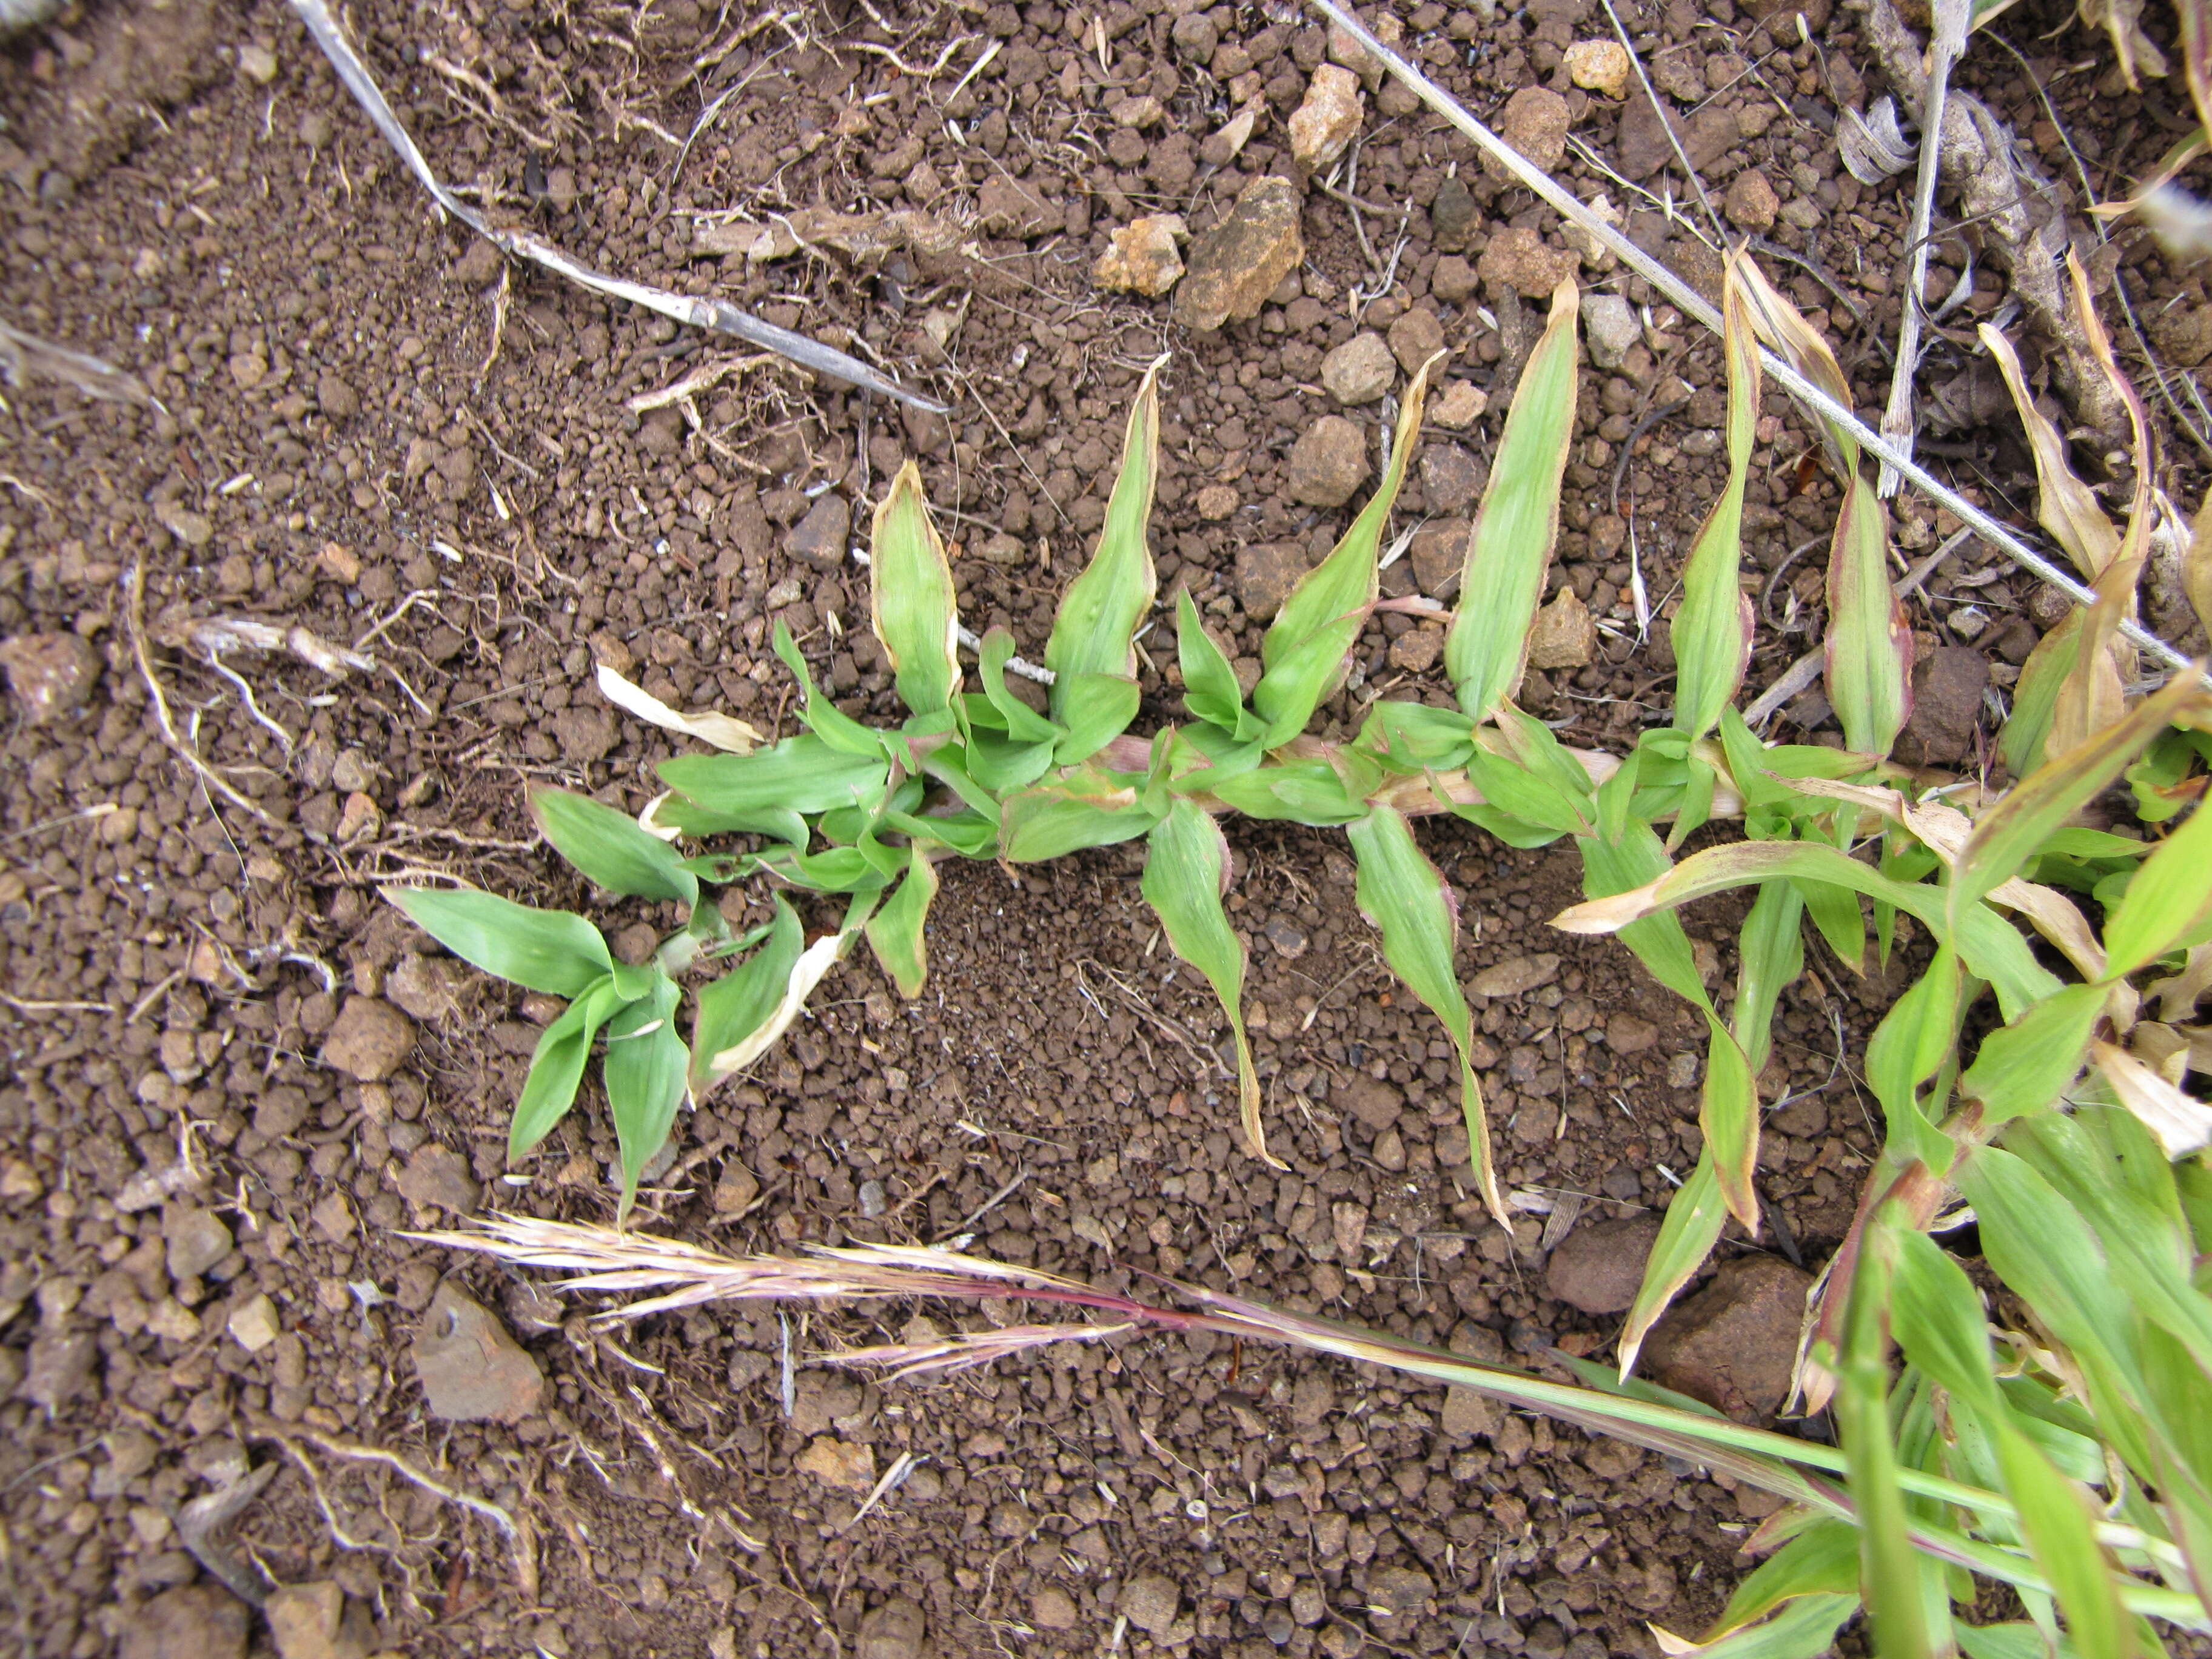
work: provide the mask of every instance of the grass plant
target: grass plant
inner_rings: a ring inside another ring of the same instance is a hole
[[[1158,597],[1146,535],[1158,465],[1158,364],[1139,387],[1097,550],[1062,599],[1043,657],[1054,680],[1042,710],[1008,686],[1012,637],[994,629],[963,670],[952,573],[911,465],[895,479],[872,526],[872,619],[908,717],[895,729],[865,726],[821,694],[787,633],[774,643],[801,687],[803,732],[663,763],[666,790],[637,820],[558,790],[532,797],[545,838],[602,888],[684,907],[688,919],[645,965],[617,964],[591,923],[479,894],[396,890],[392,897],[459,956],[569,1004],[540,1042],[510,1138],[521,1152],[568,1110],[597,1032],[629,1194],[681,1107],[760,1058],[851,942],[863,938],[903,995],[921,994],[938,863],[952,857],[1024,863],[1141,838],[1145,893],[1172,949],[1213,987],[1233,1038],[1244,1138],[1271,1162],[1241,1006],[1246,953],[1224,911],[1227,813],[1343,829],[1357,864],[1357,897],[1394,972],[1443,1025],[1456,1054],[1474,1189],[1510,1226],[1492,1164],[1451,889],[1422,849],[1413,819],[1449,811],[1516,846],[1572,843],[1588,897],[1554,920],[1566,932],[1613,934],[1706,1023],[1698,1162],[1670,1204],[1612,1367],[1559,1355],[1574,1385],[1503,1370],[1188,1285],[1176,1308],[958,1255],[889,1247],[735,1260],[633,1234],[511,1219],[448,1241],[578,1273],[580,1291],[653,1293],[611,1317],[728,1297],[905,1293],[1012,1297],[1093,1310],[1121,1324],[1202,1328],[1322,1349],[1467,1387],[1720,1468],[1790,1500],[1759,1537],[1767,1553],[1705,1640],[1713,1651],[1811,1659],[1862,1607],[1882,1655],[2124,1658],[2160,1650],[2162,1629],[2212,1632],[2212,1111],[2191,1089],[2212,1062],[2197,1001],[2212,985],[2212,816],[2201,810],[2212,699],[2194,672],[2142,696],[2124,633],[2153,517],[2146,483],[2118,526],[2074,477],[2013,376],[2040,470],[2045,518],[2099,599],[2026,665],[1999,745],[2018,782],[1935,781],[1889,758],[1911,710],[1911,639],[1889,580],[1888,520],[1848,427],[1824,431],[1839,502],[1827,569],[1826,688],[1842,745],[1766,744],[1737,710],[1754,623],[1741,572],[1743,504],[1765,347],[1839,404],[1848,388],[1826,345],[1741,254],[1725,274],[1728,482],[1692,548],[1673,628],[1674,714],[1620,757],[1573,752],[1514,701],[1548,577],[1577,392],[1575,289],[1562,285],[1507,415],[1443,653],[1455,708],[1374,700],[1334,739],[1309,730],[1346,681],[1376,599],[1382,539],[1418,438],[1431,363],[1403,394],[1384,477],[1339,544],[1297,586],[1267,632],[1249,696],[1185,592],[1175,605],[1185,720],[1139,735],[1135,641]],[[1928,960],[1856,1059],[1886,1131],[1854,1224],[1809,1303],[1797,1407],[1832,1414],[1838,1445],[1733,1425],[1633,1374],[1643,1337],[1734,1223],[1756,1237],[1761,1091],[1778,998],[1803,969],[1809,939],[1850,974],[1923,939]],[[1736,889],[1752,892],[1729,994],[1707,989],[1677,912]],[[929,1370],[1099,1330],[1066,1323],[865,1358]],[[701,882],[774,881],[774,922],[734,938]],[[2082,828],[2081,810],[2118,785],[2142,804],[2141,836]],[[1972,1626],[1977,1576],[2012,1587],[2025,1620]],[[835,897],[843,919],[809,945],[786,891]],[[2107,349],[2103,360],[2134,414],[2138,478],[2154,474],[2148,430]],[[1683,856],[1686,836],[1726,817],[1741,833]],[[2078,270],[2080,314],[2101,343]],[[677,1012],[692,978],[688,1040]]]

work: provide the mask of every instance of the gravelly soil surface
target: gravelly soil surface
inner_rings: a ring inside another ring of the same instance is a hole
[[[608,660],[671,702],[789,728],[779,618],[856,713],[890,715],[851,518],[907,455],[956,537],[969,623],[1006,624],[1034,657],[1110,485],[1118,428],[1141,368],[1164,349],[1163,592],[1187,586],[1246,657],[1286,583],[1340,534],[1350,511],[1293,499],[1292,441],[1340,411],[1372,442],[1387,403],[1339,410],[1323,361],[1360,331],[1442,341],[1464,420],[1433,425],[1400,523],[1422,528],[1385,586],[1443,599],[1541,293],[1578,263],[1585,286],[1649,300],[1389,87],[1370,96],[1354,174],[1308,187],[1285,135],[1327,42],[1294,9],[824,6],[752,19],[690,3],[404,7],[377,0],[350,20],[386,87],[444,178],[607,270],[714,295],[847,347],[952,405],[948,418],[902,413],[522,270],[440,222],[285,10],[203,0],[76,8],[9,47],[0,79],[0,316],[141,375],[161,408],[91,401],[51,380],[9,389],[0,479],[0,630],[66,676],[51,708],[19,699],[0,805],[0,1614],[28,1653],[1646,1655],[1717,1612],[1766,1504],[1654,1457],[1330,1362],[1164,1339],[1055,1351],[936,1384],[883,1386],[782,1359],[982,1316],[962,1308],[710,1310],[597,1328],[538,1288],[402,1236],[485,1206],[605,1219],[612,1137],[596,1104],[512,1171],[506,1109],[547,1012],[439,957],[375,898],[375,882],[443,872],[518,896],[590,908],[592,897],[533,844],[520,787],[553,778],[635,810],[671,750],[591,687]],[[752,1079],[726,1087],[681,1127],[644,1224],[731,1249],[973,1237],[975,1249],[1113,1283],[1193,1278],[1494,1357],[1607,1352],[1618,1317],[1580,1313],[1555,1287],[1619,1270],[1693,1158],[1698,1039],[1686,1012],[1604,944],[1543,924],[1580,893],[1571,854],[1516,853],[1455,823],[1424,829],[1464,905],[1463,971],[1508,988],[1479,998],[1481,1059],[1508,1184],[1577,1212],[1509,1237],[1472,1202],[1442,1033],[1392,990],[1332,834],[1232,825],[1233,920],[1253,945],[1253,1024],[1278,1174],[1237,1146],[1211,999],[1176,973],[1121,852],[946,872],[926,997],[903,1004],[857,957]],[[1900,188],[1863,191],[1834,158],[1835,105],[1869,89],[1852,13],[1622,6],[1731,231],[1752,233],[1878,408],[1893,331]],[[1720,470],[1714,348],[1663,307],[1638,313],[1586,377],[1555,580],[1595,620],[1587,654],[1531,673],[1525,702],[1565,738],[1618,749],[1669,697],[1663,630],[1639,640],[1634,585],[1663,614]],[[1572,84],[1561,65],[1603,11],[1577,0],[1489,15],[1426,3],[1398,15],[1407,40],[1479,113],[1547,87],[1569,124],[1558,166],[1701,280],[1717,265],[1650,109]],[[1874,1123],[1838,1059],[1884,988],[1813,948],[1786,1003],[1767,1097],[1765,1197],[1781,1226],[1723,1247],[1815,1268],[1847,1222]],[[1109,233],[1146,214],[1203,231],[1246,185],[1279,173],[1301,191],[1305,256],[1256,317],[1206,335],[1093,285]],[[1970,548],[1927,583],[1917,759],[1971,765],[1999,690],[2052,612]],[[1749,563],[1764,617],[1755,685],[1818,640],[1832,487],[1778,398],[1753,468]],[[2112,94],[2024,7],[2013,38],[2051,87],[2063,134],[2011,59],[1978,52],[1963,72],[2055,167],[2069,137],[2103,191],[2171,143],[2175,98]],[[1961,483],[2027,521],[2021,447],[1951,343],[1933,362],[1961,410],[1931,445]],[[898,207],[951,228],[755,263],[703,250],[728,220]],[[1347,728],[1374,695],[1442,696],[1438,634],[1407,615],[1379,623],[1328,717]],[[464,1367],[516,1421],[441,1421],[427,1406],[413,1345],[504,1329],[531,1360]],[[2185,368],[2212,348],[2203,292],[2128,243],[2113,269],[2162,349]],[[185,1505],[270,1472],[213,1547],[291,1589],[257,1619],[182,1546]],[[246,617],[370,651],[378,670],[331,678],[286,655],[192,644],[196,619]],[[1717,983],[1734,965],[1718,907],[1691,919]],[[727,373],[686,401],[626,406],[718,363]],[[1899,544],[1916,553],[1951,526],[1907,502]],[[1150,672],[1140,730],[1175,717],[1176,690]],[[2003,289],[1983,264],[1960,315],[1997,311]],[[864,1519],[860,1499],[903,1453],[913,1472]],[[1231,155],[1217,134],[1241,107],[1261,115]],[[1780,729],[1828,729],[1816,690]]]

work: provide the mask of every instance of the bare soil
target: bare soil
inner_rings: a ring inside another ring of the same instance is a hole
[[[872,489],[915,455],[957,541],[966,619],[1039,652],[1110,486],[1121,421],[1144,363],[1174,353],[1154,545],[1165,592],[1184,585],[1239,650],[1255,656],[1268,558],[1303,563],[1342,531],[1284,488],[1292,439],[1331,410],[1323,354],[1425,311],[1492,410],[1470,430],[1430,433],[1401,524],[1463,518],[1537,310],[1468,275],[1511,228],[1571,257],[1555,224],[1390,90],[1370,100],[1352,210],[1316,188],[1304,194],[1305,264],[1254,321],[1192,336],[1164,303],[1100,293],[1091,268],[1109,230],[1146,211],[1212,224],[1252,177],[1293,171],[1282,125],[1326,44],[1296,9],[834,5],[763,18],[687,1],[553,8],[359,6],[349,21],[441,175],[607,270],[713,294],[878,361],[952,407],[916,416],[530,272],[441,223],[283,6],[75,6],[0,64],[0,316],[139,374],[161,409],[94,401],[50,380],[8,390],[0,459],[0,635],[84,641],[89,686],[0,734],[0,1568],[11,1624],[27,1654],[232,1654],[272,1639],[180,1545],[192,1502],[250,1467],[276,1469],[218,1547],[282,1585],[336,1582],[352,1621],[287,1653],[1527,1655],[1656,1653],[1647,1621],[1692,1632],[1717,1611],[1758,1496],[1615,1445],[1353,1368],[1193,1339],[1073,1346],[931,1385],[881,1385],[783,1362],[914,1328],[974,1323],[966,1309],[705,1310],[614,1330],[402,1231],[495,1206],[609,1218],[612,1138],[594,1098],[532,1158],[505,1166],[505,1116],[545,1010],[446,963],[375,896],[380,880],[436,871],[544,902],[592,896],[539,847],[520,806],[526,782],[554,779],[634,810],[676,749],[606,708],[589,683],[612,659],[670,702],[791,728],[787,677],[765,648],[775,620],[854,713],[894,716],[889,676],[866,635],[866,574],[832,544],[821,568],[793,556],[793,528],[830,491],[865,509]],[[1233,920],[1253,945],[1252,1018],[1277,1174],[1236,1146],[1224,1030],[1156,933],[1126,849],[1010,872],[947,870],[925,997],[903,1004],[856,955],[750,1080],[727,1086],[681,1125],[641,1224],[736,1250],[868,1238],[971,1239],[976,1250],[1130,1284],[1146,1273],[1185,1276],[1448,1345],[1555,1366],[1545,1352],[1607,1352],[1616,1323],[1550,1295],[1544,1214],[1490,1224],[1455,1172],[1466,1149],[1441,1031],[1402,993],[1353,906],[1338,837],[1234,823]],[[1571,854],[1507,849],[1455,823],[1422,840],[1462,894],[1464,974],[1529,958],[1530,989],[1480,1001],[1481,1062],[1508,1186],[1579,1212],[1584,1225],[1661,1207],[1693,1159],[1699,1033],[1621,950],[1549,931],[1579,891]],[[1856,100],[1868,74],[1849,14],[1814,0],[1772,34],[1730,2],[1622,6],[1708,188],[1765,220],[1765,263],[1842,349],[1868,409],[1882,403],[1904,186],[1863,191],[1836,162],[1832,90]],[[1531,673],[1527,704],[1587,746],[1622,748],[1669,700],[1663,628],[1639,639],[1635,581],[1660,616],[1718,477],[1722,389],[1711,342],[1656,307],[1618,370],[1587,374],[1556,572],[1601,629],[1589,665]],[[1607,26],[1583,0],[1402,13],[1430,72],[1493,115],[1511,93],[1561,90],[1575,141],[1559,169],[1585,196],[1607,191],[1633,236],[1710,280],[1718,266],[1681,222],[1695,208],[1654,132],[1573,86],[1561,50]],[[1777,1223],[1760,1249],[1817,1265],[1843,1231],[1875,1134],[1847,1065],[1884,995],[1818,948],[1787,996],[1767,1096],[1764,1194]],[[2070,66],[2110,53],[2024,6],[2003,25],[2051,88],[2062,128],[1995,49],[1961,73],[2060,162],[2065,138],[2100,187],[2139,172],[2169,144],[2178,102]],[[1835,489],[1790,410],[1770,398],[1752,486],[1750,560],[1764,620],[1754,687],[1820,636],[1820,537]],[[511,1425],[438,1420],[409,1359],[422,1314],[443,1279],[491,1309],[544,1370],[549,1386]],[[698,257],[699,227],[805,207],[915,208],[957,227],[954,251]],[[2050,617],[2030,583],[1968,549],[1915,602],[1924,642],[1969,646],[2001,687]],[[1930,381],[1959,385],[1961,412],[1930,444],[1960,483],[2027,522],[2033,491],[2009,418],[1940,338]],[[211,615],[367,643],[380,672],[331,678],[284,653],[232,653],[219,668],[185,625]],[[2124,242],[2101,269],[2184,364],[2206,310],[2152,252]],[[1377,623],[1355,684],[1325,712],[1338,729],[1379,694],[1443,697],[1413,617]],[[414,1041],[388,1078],[364,1083],[326,1063],[325,1038],[356,998],[407,1008]],[[1988,729],[1978,685],[1923,722],[1931,763],[1972,764]],[[1264,100],[1268,118],[1232,161],[1208,150],[1235,98]],[[634,413],[625,400],[739,360],[688,406]],[[1900,507],[1899,544],[1917,554],[1951,526],[1922,504]],[[1698,911],[1716,984],[1732,969],[1729,911]],[[165,741],[149,691],[230,794],[210,787]],[[1960,323],[1997,313],[2002,281],[1978,261]],[[1148,666],[1142,730],[1176,717],[1176,689]],[[1835,740],[1816,690],[1780,728]],[[612,936],[667,919],[641,907],[600,915]],[[916,1462],[865,1518],[857,1509],[902,1454]],[[1164,123],[1141,133],[1114,112],[1144,94]],[[515,1518],[514,1540],[454,1500],[480,1498]]]

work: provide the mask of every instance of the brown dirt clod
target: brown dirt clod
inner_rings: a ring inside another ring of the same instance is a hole
[[[1653,1328],[1643,1349],[1649,1371],[1663,1385],[1705,1401],[1741,1422],[1770,1421],[1787,1398],[1812,1277],[1776,1257],[1753,1254],[1724,1262],[1703,1290],[1674,1305]]]

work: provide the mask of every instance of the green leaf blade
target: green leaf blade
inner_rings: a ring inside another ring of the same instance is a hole
[[[1267,1150],[1260,1110],[1260,1091],[1240,1005],[1249,957],[1243,942],[1229,924],[1222,901],[1229,870],[1228,847],[1219,824],[1188,797],[1176,799],[1152,831],[1140,890],[1158,916],[1174,953],[1206,976],[1229,1020],[1237,1051],[1240,1117],[1248,1142],[1256,1155],[1277,1169],[1288,1167]]]
[[[689,908],[698,902],[697,878],[684,866],[682,855],[668,842],[646,831],[627,815],[572,792],[544,786],[530,791],[527,803],[542,834],[564,859],[599,886],[625,896],[681,902]]]
[[[695,994],[696,1006],[690,1086],[700,1097],[719,1079],[710,1074],[713,1057],[736,1048],[760,1030],[775,1008],[803,949],[803,930],[796,912],[779,896],[774,900],[775,914],[767,938],[750,957]]]
[[[1404,394],[1388,466],[1376,491],[1330,554],[1301,578],[1262,639],[1262,676],[1252,692],[1252,708],[1266,726],[1261,740],[1272,750],[1303,732],[1319,703],[1341,684],[1348,670],[1348,656],[1373,611],[1378,595],[1378,562],[1381,537],[1407,472],[1425,404],[1427,365]]]
[[[918,844],[912,847],[907,873],[888,901],[863,925],[870,947],[905,1000],[912,1000],[921,995],[927,975],[924,929],[928,909],[939,887],[935,870],[925,850]]]
[[[2106,1000],[2106,989],[2100,985],[2074,985],[2037,1001],[2012,1023],[1984,1037],[1972,1065],[1960,1078],[1959,1091],[1966,1098],[1981,1102],[1985,1120],[1995,1124],[2053,1109],[2083,1069],[2094,1025]]]
[[[2107,979],[2123,978],[2202,933],[2212,908],[2212,811],[2201,802],[2184,823],[2156,847],[2139,868],[2115,913],[2107,917],[2103,940],[2108,955]]]
[[[1851,1283],[1833,1409],[1845,1458],[1858,1525],[1862,1589],[1873,1623],[1877,1650],[1886,1659],[1929,1659],[1930,1650],[1920,1568],[1910,1536],[1890,1407],[1885,1324],[1891,1292],[1897,1212],[1887,1206],[1869,1226],[1866,1246]]]
[[[610,1022],[603,1076],[617,1133],[623,1173],[623,1189],[617,1212],[617,1226],[628,1217],[643,1169],[668,1143],[677,1113],[685,1097],[690,1051],[673,1027],[679,987],[665,975],[656,973],[647,995],[623,1008]]]
[[[1730,255],[1723,292],[1723,348],[1726,362],[1729,471],[1723,492],[1700,529],[1684,570],[1682,602],[1671,624],[1670,637],[1678,672],[1674,726],[1695,738],[1711,730],[1740,687],[1751,651],[1753,622],[1752,601],[1739,586],[1742,520],[1761,379],[1757,343],[1745,315],[1737,262],[1747,257],[1740,251]]]
[[[507,1157],[512,1162],[532,1149],[571,1109],[596,1033],[623,1003],[611,976],[592,984],[542,1032],[511,1120]]]
[[[1043,784],[1008,794],[1003,801],[999,844],[1003,856],[1012,862],[1043,861],[1087,848],[1118,843],[1148,833],[1164,811],[1146,805],[1132,779],[1086,766]]]
[[[1187,587],[1176,590],[1178,658],[1185,685],[1185,705],[1193,716],[1235,736],[1245,736],[1241,728],[1246,724],[1243,693],[1229,658],[1204,628]]]
[[[1398,976],[1444,1025],[1458,1058],[1465,1122],[1475,1184],[1494,1217],[1510,1231],[1512,1224],[1497,1182],[1485,1109],[1472,1059],[1473,1017],[1456,975],[1457,905],[1449,886],[1415,841],[1407,818],[1394,809],[1377,805],[1346,828],[1357,861],[1356,898],[1361,910],[1382,936],[1385,957]]]
[[[1701,1152],[1696,1165],[1669,1201],[1635,1299],[1626,1316],[1619,1346],[1620,1368],[1624,1376],[1633,1369],[1644,1338],[1678,1292],[1695,1273],[1717,1241],[1728,1213],[1709,1146]]]
[[[1478,721],[1490,717],[1521,680],[1531,627],[1556,543],[1560,486],[1573,430],[1578,380],[1576,331],[1579,292],[1569,280],[1553,295],[1548,325],[1522,371],[1468,545],[1458,602],[1444,647],[1445,672],[1465,712]]]
[[[585,918],[566,911],[542,911],[477,890],[385,887],[382,896],[453,953],[489,974],[535,991],[573,1000],[610,971],[613,959],[603,935]]]
[[[808,732],[744,755],[695,755],[673,757],[659,764],[659,775],[670,787],[703,814],[724,814],[753,822],[764,814],[812,814],[848,807],[881,793],[888,776],[888,763],[879,757],[872,758],[838,751],[817,735]]]
[[[1121,461],[1092,557],[1062,598],[1046,648],[1043,665],[1056,674],[1050,701],[1052,717],[1064,726],[1073,725],[1069,684],[1075,678],[1095,673],[1133,679],[1136,665],[1133,635],[1157,598],[1157,574],[1147,539],[1158,472],[1159,434],[1158,377],[1165,358],[1148,368],[1134,400],[1125,432]]]

